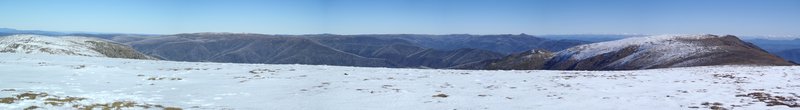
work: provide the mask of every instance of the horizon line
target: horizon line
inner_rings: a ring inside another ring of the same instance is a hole
[[[298,34],[276,34],[253,32],[187,32],[164,34],[137,33],[123,32],[104,32],[82,31],[63,31],[59,30],[53,31],[48,30],[28,29],[9,28],[5,27],[0,27],[0,29],[8,29],[18,31],[35,31],[52,32],[64,34],[116,34],[139,35],[155,35],[160,36],[167,35],[190,34],[215,33],[240,34],[251,34],[274,35],[327,35],[325,34],[334,35],[519,35],[542,36],[550,36],[573,35],[610,35],[633,36],[641,36],[664,35],[676,34],[683,35],[697,35],[701,34],[724,35],[733,35],[738,37],[759,38],[776,39],[774,38],[783,39],[800,39],[800,34],[788,35],[743,35],[733,34],[711,33],[666,33],[652,34],[630,33],[573,33],[551,34],[531,34],[523,32],[517,34],[507,33],[479,34],[477,33],[458,33],[442,34],[420,33],[360,33],[352,34],[330,33],[320,33]]]

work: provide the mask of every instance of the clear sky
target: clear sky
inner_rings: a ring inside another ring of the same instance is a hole
[[[616,34],[627,33],[650,34],[696,34],[700,33],[750,35],[800,35],[800,0],[0,0],[0,27],[33,30],[139,33],[158,34],[167,34],[201,32],[242,32],[272,34],[317,34],[322,33],[345,34],[387,34],[398,33],[421,34],[511,34],[525,33],[530,34]]]

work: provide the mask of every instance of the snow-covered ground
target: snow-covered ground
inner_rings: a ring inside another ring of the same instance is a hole
[[[763,67],[741,66],[721,66],[624,71],[549,71],[545,70],[511,71],[408,69],[302,65],[207,63],[138,60],[94,57],[0,53],[0,109],[21,109],[33,106],[42,108],[61,109],[107,106],[158,109],[175,107],[185,109],[240,109],[293,110],[299,109],[316,110],[324,109],[357,110],[391,109],[404,110],[430,109],[435,110],[466,110],[489,109],[499,110],[530,109],[556,110],[569,109],[585,110],[608,109],[707,109],[716,108],[739,109],[797,109],[797,99],[800,92],[800,66],[769,66]]]

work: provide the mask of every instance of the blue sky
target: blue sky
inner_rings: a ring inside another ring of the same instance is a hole
[[[422,34],[516,34],[520,33],[535,34],[616,34],[627,33],[650,34],[696,34],[701,33],[747,35],[800,35],[800,0],[1,0],[0,5],[0,27],[37,30],[169,34],[199,32],[242,32],[272,34],[317,34],[322,33],[345,34],[388,34],[399,33]]]

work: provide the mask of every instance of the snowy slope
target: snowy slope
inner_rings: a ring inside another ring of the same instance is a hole
[[[711,47],[699,46],[699,44],[680,42],[676,40],[680,38],[685,39],[697,39],[714,38],[719,36],[699,35],[655,35],[657,36],[639,37],[633,37],[619,40],[603,42],[581,45],[558,52],[559,55],[572,55],[572,59],[581,60],[606,53],[617,51],[629,46],[640,46],[639,50],[643,50],[662,53],[666,55],[657,58],[656,61],[664,62],[668,60],[698,52],[709,52],[717,48]]]
[[[99,41],[98,39],[82,37],[53,37],[37,35],[22,35],[13,35],[4,37],[0,37],[0,52],[20,53],[37,54],[49,54],[70,55],[87,56],[100,57],[104,57],[105,55],[91,49],[91,45],[84,41]]]
[[[157,59],[141,53],[128,46],[105,40],[93,38],[76,36],[60,36],[56,37],[37,35],[33,35],[17,34],[19,35],[0,36],[0,53],[14,53],[37,54],[69,55],[81,56],[100,57],[122,58],[139,59]]]
[[[21,109],[33,106],[52,109],[66,109],[91,105],[124,106],[126,101],[136,109],[157,109],[173,107],[187,109],[218,109],[317,110],[321,109],[344,110],[365,110],[384,109],[407,110],[430,109],[434,110],[455,109],[462,110],[483,109],[505,110],[528,109],[556,110],[571,109],[575,110],[618,109],[661,109],[665,110],[722,108],[733,109],[790,109],[789,105],[796,104],[798,100],[777,100],[778,96],[788,99],[797,99],[800,86],[800,66],[717,66],[626,71],[554,71],[540,70],[518,71],[490,71],[378,68],[328,66],[209,63],[159,61],[37,54],[0,53],[0,99],[11,100],[15,102],[0,101],[0,109]],[[764,102],[780,102],[772,106]],[[69,97],[80,100],[63,101]],[[61,106],[52,102],[61,100]]]
[[[735,36],[730,35],[720,36],[708,35],[662,35],[643,37],[635,37],[612,41],[603,42],[581,45],[557,52],[555,57],[548,62],[549,69],[585,69],[589,70],[608,69],[614,70],[619,69],[644,69],[678,67],[704,66],[713,65],[792,65],[792,64],[749,43],[742,41]]]

